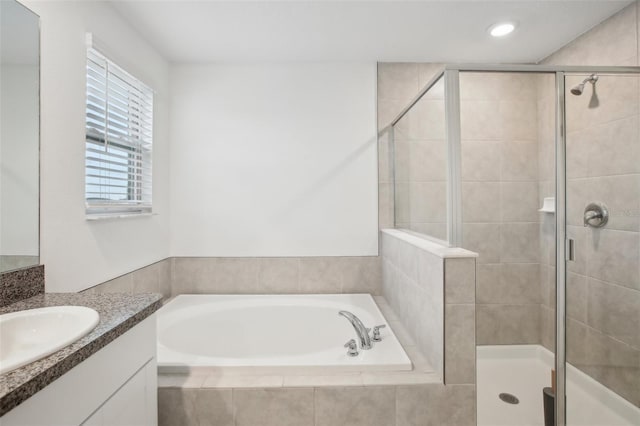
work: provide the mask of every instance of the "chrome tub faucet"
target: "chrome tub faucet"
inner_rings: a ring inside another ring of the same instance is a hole
[[[367,329],[359,318],[352,313],[348,311],[339,311],[338,315],[345,317],[352,325],[356,332],[360,346],[361,350],[370,350],[372,347],[371,339],[369,335],[369,329]]]

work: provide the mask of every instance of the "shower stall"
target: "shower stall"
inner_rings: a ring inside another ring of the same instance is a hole
[[[436,74],[381,134],[389,144],[395,227],[448,246],[461,247],[478,253],[476,281],[477,425],[545,425],[543,388],[548,387],[546,423],[561,425],[640,425],[640,67],[507,66],[447,65]]]

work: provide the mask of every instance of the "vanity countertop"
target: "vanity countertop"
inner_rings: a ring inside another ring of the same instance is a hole
[[[99,323],[91,332],[79,340],[44,358],[4,374],[0,376],[0,416],[5,414],[111,342],[152,314],[162,306],[162,295],[153,293],[143,293],[137,294],[115,293],[90,294],[84,293],[44,293],[0,308],[0,314],[43,307],[68,305],[83,306],[95,309],[100,315]]]

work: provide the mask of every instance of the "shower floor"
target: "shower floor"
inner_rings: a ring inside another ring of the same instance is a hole
[[[542,346],[536,345],[505,345],[503,346],[478,346],[477,351],[477,380],[478,426],[544,426],[542,389],[551,384],[551,371],[554,361],[553,354]],[[640,426],[640,408],[634,406],[569,364],[567,371],[567,425],[572,426]],[[509,393],[519,398],[519,404],[509,404],[499,399],[499,393]]]

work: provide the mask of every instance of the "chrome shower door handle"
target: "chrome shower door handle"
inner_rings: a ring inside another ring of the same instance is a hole
[[[605,226],[608,222],[609,214],[607,207],[602,203],[591,203],[586,206],[584,211],[583,222],[585,227],[589,226],[595,228],[600,228]]]

